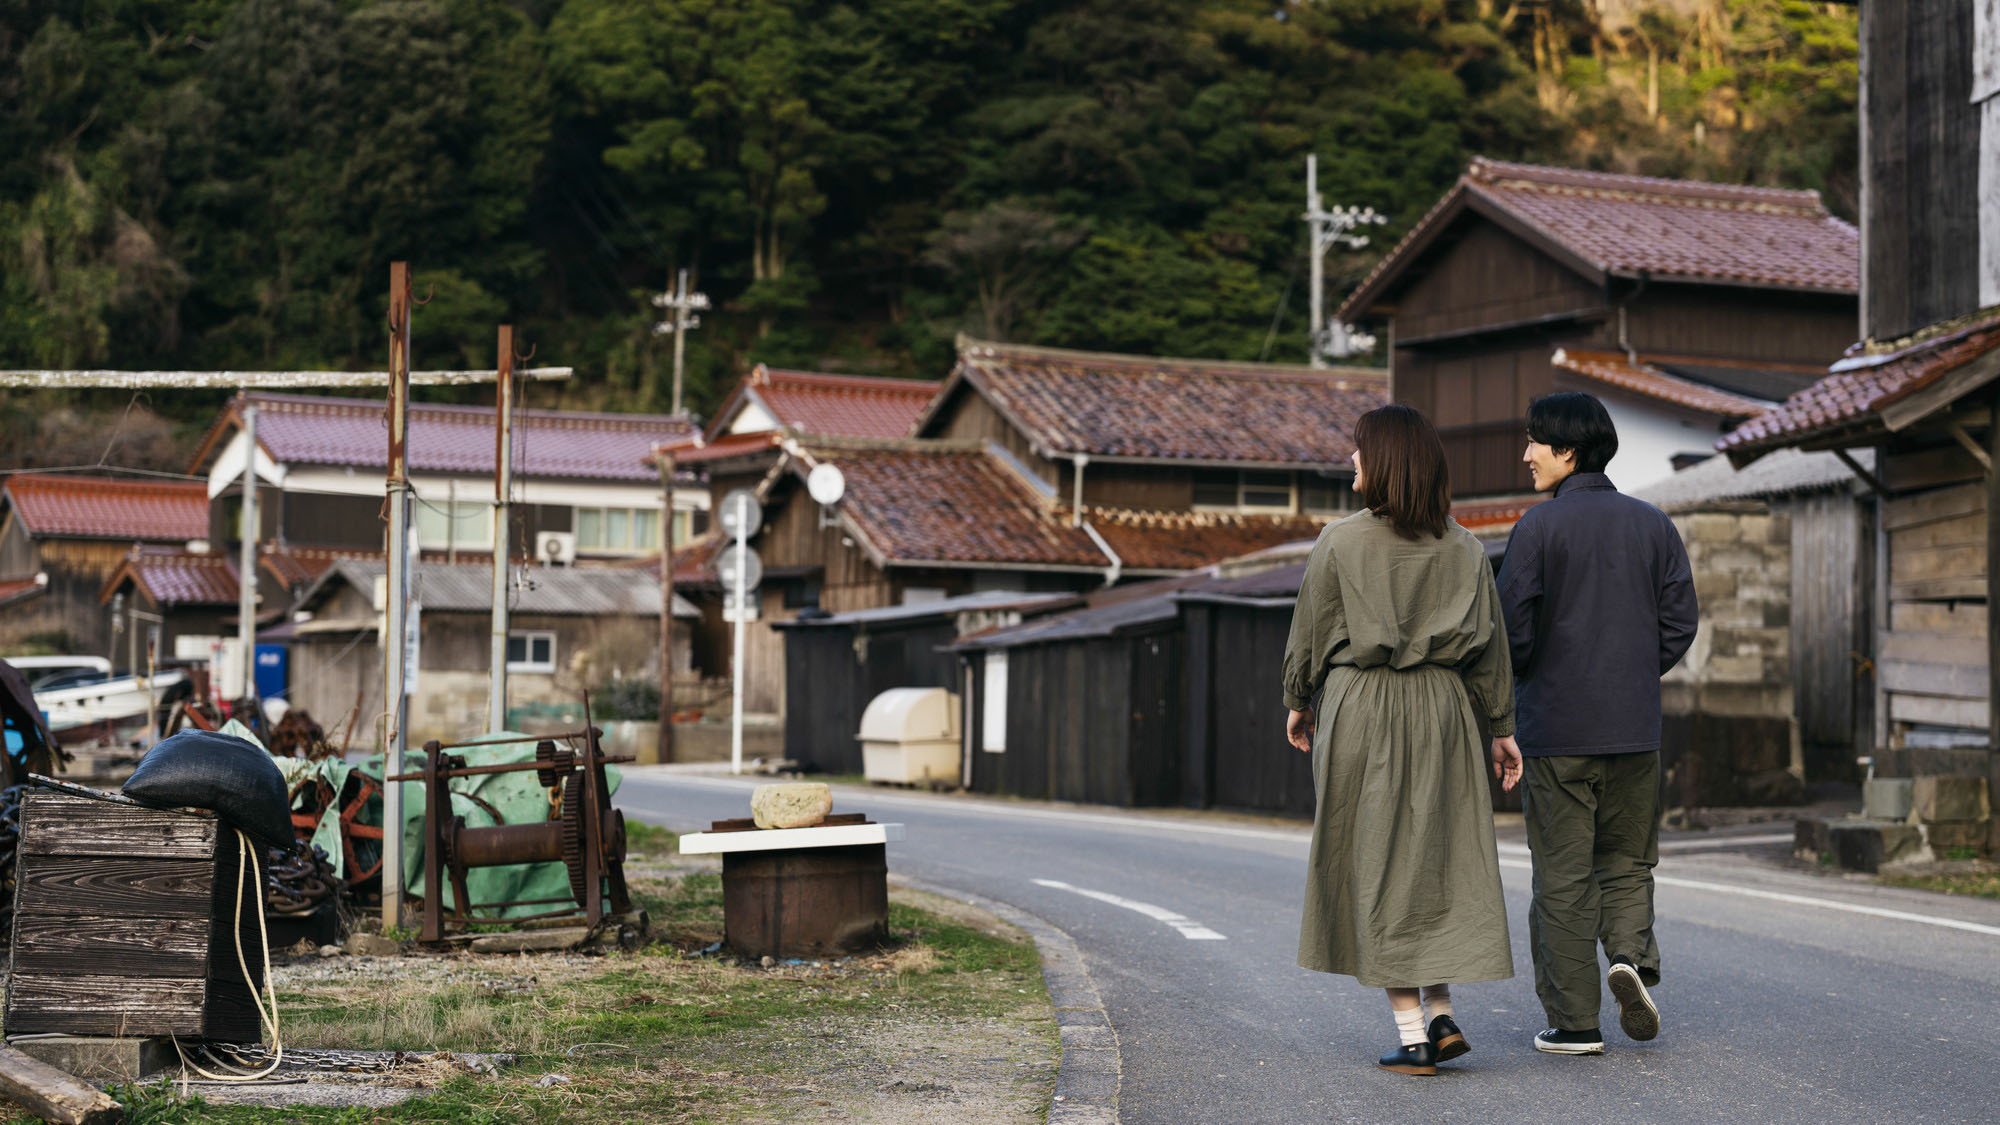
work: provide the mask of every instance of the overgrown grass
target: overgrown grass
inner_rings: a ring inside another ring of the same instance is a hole
[[[796,1040],[817,1038],[812,1028],[858,1028],[913,1019],[922,1029],[991,1026],[993,1021],[1045,1021],[1046,1001],[1033,946],[900,902],[891,905],[892,944],[879,951],[832,963],[784,964],[768,970],[699,954],[722,933],[720,876],[700,870],[668,874],[641,871],[633,889],[664,940],[637,953],[595,957],[409,958],[379,980],[296,978],[281,998],[287,1044],[294,1047],[514,1053],[521,1063],[497,1078],[468,1076],[448,1080],[424,1097],[385,1109],[243,1108],[181,1099],[165,1085],[123,1090],[130,1120],[143,1125],[418,1122],[478,1125],[524,1122],[710,1122],[815,1117],[817,1104],[797,1089],[834,1082],[825,1067],[798,1072]],[[670,855],[673,834],[629,823],[633,854]],[[1052,1026],[1029,1033],[1041,1071],[1052,1077],[1056,1049]],[[567,1080],[543,1088],[536,1080],[557,1073]]]

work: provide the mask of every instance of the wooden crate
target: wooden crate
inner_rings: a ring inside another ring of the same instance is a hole
[[[238,885],[239,849],[235,832],[211,816],[149,808],[36,787],[23,796],[9,983],[3,1024],[8,1035],[54,1032],[91,1036],[203,1038],[244,1042],[262,1040],[252,989],[262,987],[263,963],[256,926],[262,888],[244,887],[242,947],[252,983],[246,983],[230,933]]]

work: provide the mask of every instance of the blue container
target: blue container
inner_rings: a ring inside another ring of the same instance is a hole
[[[289,684],[288,675],[288,646],[280,644],[257,644],[255,648],[254,678],[258,696],[261,700],[287,698]]]

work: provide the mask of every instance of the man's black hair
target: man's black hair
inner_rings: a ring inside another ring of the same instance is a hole
[[[1591,395],[1579,392],[1557,392],[1535,399],[1529,410],[1528,433],[1531,440],[1548,446],[1557,454],[1574,451],[1576,473],[1601,473],[1618,451],[1618,437],[1610,416],[1600,401]]]

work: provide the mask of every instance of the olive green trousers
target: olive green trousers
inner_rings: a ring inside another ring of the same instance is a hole
[[[1552,1026],[1568,1031],[1598,1028],[1603,974],[1597,951],[1601,943],[1606,957],[1630,957],[1648,986],[1659,982],[1660,955],[1654,935],[1653,869],[1658,859],[1660,761],[1658,751],[1609,755],[1525,757],[1523,811],[1533,862],[1533,894],[1528,928],[1538,994]]]

